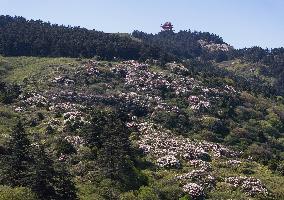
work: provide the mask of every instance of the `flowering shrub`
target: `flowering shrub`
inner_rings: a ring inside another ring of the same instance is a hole
[[[37,106],[42,107],[47,105],[48,103],[48,102],[47,98],[41,95],[42,94],[33,93],[29,93],[25,95],[21,95],[20,98],[22,99],[22,103],[26,106],[28,105],[29,106]]]
[[[229,184],[233,187],[236,188],[240,188],[247,194],[251,196],[254,196],[258,194],[266,195],[268,194],[268,190],[266,188],[261,182],[260,180],[253,177],[245,177],[239,176],[241,177],[229,177],[225,179],[225,182]]]
[[[164,156],[160,158],[157,159],[157,162],[158,166],[163,167],[168,167],[179,168],[180,166],[180,162],[175,156],[171,155],[167,155],[165,156]]]
[[[85,121],[85,117],[84,117],[82,112],[76,111],[74,112],[68,112],[63,114],[64,121],[64,125],[66,125],[70,127],[75,128],[75,129],[80,127],[84,125],[85,124],[89,123],[86,119]]]
[[[218,157],[234,157],[239,156],[239,153],[231,150],[221,145],[208,142],[204,141],[195,141],[185,138],[181,136],[177,136],[168,131],[163,129],[155,124],[145,122],[143,123],[132,124],[132,126],[136,126],[140,133],[140,138],[137,142],[139,146],[145,153],[149,153],[153,156],[158,158],[163,156],[170,155],[176,156],[178,158],[183,159],[188,161],[192,160],[201,159],[207,161],[211,159],[211,156]]]
[[[195,183],[187,183],[187,184],[183,186],[184,193],[185,192],[187,192],[190,196],[191,198],[195,199],[204,197],[204,188],[203,188],[199,185]]]

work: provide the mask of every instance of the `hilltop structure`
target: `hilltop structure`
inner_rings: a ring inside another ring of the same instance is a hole
[[[162,25],[161,23],[161,28],[165,31],[173,31],[173,26],[171,22],[166,22]]]

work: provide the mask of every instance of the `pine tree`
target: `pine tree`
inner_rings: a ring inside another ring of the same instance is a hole
[[[43,200],[72,200],[77,199],[75,186],[70,175],[61,162],[56,171],[53,162],[46,153],[43,146],[40,144],[32,148],[21,121],[15,127],[7,144],[6,150],[8,150],[7,154],[1,155],[0,162],[0,184],[7,185],[14,187],[21,187],[21,186],[29,188],[36,194],[38,199]]]
[[[66,167],[64,163],[57,163],[55,167],[56,167],[56,174],[53,181],[54,181],[54,186],[56,193],[56,199],[59,200],[74,200],[78,199],[76,193],[76,188],[71,175],[66,169]]]
[[[127,116],[123,112],[104,110],[96,111],[92,114],[92,120],[89,129],[85,131],[85,137],[91,147],[95,146],[98,150],[97,154],[96,167],[98,167],[98,174],[104,177],[120,183],[122,189],[135,189],[139,188],[140,184],[145,181],[144,179],[134,165],[133,158],[134,156],[132,152],[131,145],[129,139],[129,135],[130,131],[125,124],[127,120]]]
[[[54,199],[56,198],[56,194],[55,190],[53,186],[53,181],[55,174],[56,176],[53,164],[53,162],[48,156],[45,151],[43,146],[39,145],[38,147],[34,149],[35,153],[34,152],[35,163],[36,161],[35,167],[34,169],[36,174],[35,179],[35,183],[32,187],[32,189],[37,195],[39,199],[48,200]]]
[[[7,143],[8,154],[2,155],[1,160],[1,176],[0,180],[1,184],[4,184],[12,186],[19,186],[30,187],[32,186],[35,175],[32,169],[34,164],[33,159],[30,152],[30,143],[28,139],[23,126],[20,121],[15,127],[11,135],[10,139]]]

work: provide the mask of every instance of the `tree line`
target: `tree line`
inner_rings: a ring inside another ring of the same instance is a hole
[[[162,59],[167,61],[185,58],[191,58],[200,56],[206,53],[201,47],[198,40],[203,40],[208,42],[223,43],[222,38],[213,34],[200,32],[182,31],[175,33],[171,31],[163,31],[157,34],[149,34],[137,31],[127,35],[106,33],[94,30],[89,30],[85,28],[66,26],[44,22],[40,20],[26,20],[25,18],[16,16],[14,17],[1,15],[0,18],[0,54],[7,56],[39,56],[62,57],[83,57],[90,58],[95,56],[109,60],[116,58],[121,59],[134,59],[138,60],[155,59]]]

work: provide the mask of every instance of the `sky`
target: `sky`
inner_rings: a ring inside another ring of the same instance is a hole
[[[149,33],[157,33],[161,30],[160,24],[167,21],[171,21],[176,32],[180,30],[204,31],[214,33],[222,37],[224,41],[232,45],[236,48],[241,48],[255,46],[260,46],[264,48],[271,48],[284,47],[284,0],[43,0],[0,0],[0,15],[22,16],[28,19],[40,19],[44,21],[48,21],[52,23],[84,27],[90,29],[95,29],[100,31],[116,33],[130,33],[134,30],[138,30]]]

